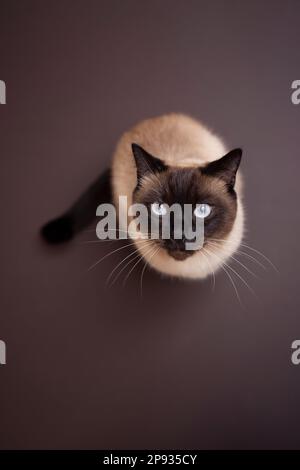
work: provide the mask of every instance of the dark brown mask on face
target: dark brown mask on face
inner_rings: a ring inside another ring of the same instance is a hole
[[[134,202],[143,204],[148,208],[149,216],[149,228],[150,226],[150,212],[153,204],[172,206],[176,203],[181,205],[188,204],[192,205],[193,211],[200,204],[209,205],[210,213],[204,218],[204,243],[210,239],[224,239],[230,233],[236,216],[237,206],[237,196],[234,190],[236,175],[241,160],[242,150],[238,149],[233,150],[221,158],[202,167],[185,168],[171,167],[167,165],[160,159],[151,155],[137,144],[131,144],[137,168],[137,183],[133,196]],[[160,239],[156,240],[175,260],[183,260],[192,255],[195,251],[186,249],[186,240],[184,236],[180,239],[174,238],[174,228],[170,219],[170,239]],[[193,226],[195,223],[195,215],[193,215]]]

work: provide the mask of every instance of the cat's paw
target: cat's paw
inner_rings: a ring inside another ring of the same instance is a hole
[[[74,232],[72,226],[72,222],[70,218],[66,216],[62,216],[49,222],[41,228],[41,233],[42,237],[49,243],[54,244],[65,242],[70,240],[73,238]]]

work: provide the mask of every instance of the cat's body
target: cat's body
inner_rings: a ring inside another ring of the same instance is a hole
[[[138,202],[150,205],[156,202],[160,204],[166,203],[170,205],[175,202],[196,204],[209,203],[212,208],[212,213],[207,219],[204,246],[195,252],[179,256],[183,247],[170,245],[162,241],[156,242],[157,250],[149,250],[147,243],[140,243],[139,239],[135,240],[136,246],[148,264],[160,272],[172,276],[197,279],[202,278],[215,271],[235,252],[241,242],[244,224],[244,213],[241,198],[241,178],[238,173],[235,179],[241,156],[239,148],[226,155],[226,149],[222,141],[196,120],[181,114],[171,114],[143,121],[124,134],[119,141],[113,157],[110,176],[112,185],[100,178],[74,205],[64,216],[49,224],[42,231],[49,241],[59,241],[69,238],[87,223],[98,204],[104,202],[101,187],[105,187],[107,195],[111,188],[114,204],[118,206],[119,196],[127,196],[129,205]],[[63,230],[72,228],[64,238],[58,234],[59,224]],[[120,226],[120,230],[126,230],[126,226]]]
[[[222,140],[197,121],[183,114],[170,114],[143,121],[124,134],[117,145],[112,164],[112,184],[114,203],[118,206],[118,196],[126,195],[130,205],[133,201],[133,195],[137,182],[137,173],[135,160],[132,153],[131,146],[133,142],[138,144],[151,154],[157,157],[169,166],[179,168],[196,168],[201,167],[222,157],[227,151]],[[173,258],[165,251],[161,250],[154,257],[147,245],[137,244],[144,258],[157,270],[168,275],[191,278],[203,278],[216,269],[236,250],[240,243],[243,235],[244,219],[244,213],[241,198],[241,178],[238,173],[236,181],[235,188],[238,198],[237,212],[233,227],[229,235],[228,243],[214,247],[215,253],[207,262],[207,254],[196,253],[187,259],[178,261]],[[119,227],[123,230],[127,227]]]

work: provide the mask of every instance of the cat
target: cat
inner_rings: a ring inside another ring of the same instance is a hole
[[[187,250],[183,239],[171,239],[142,240],[138,237],[133,237],[133,242],[146,263],[161,273],[171,276],[194,279],[202,279],[218,270],[238,248],[243,238],[244,224],[244,211],[242,199],[242,178],[238,171],[243,151],[237,148],[228,152],[222,140],[201,123],[187,115],[174,113],[144,120],[122,135],[116,147],[110,168],[101,175],[63,216],[51,221],[42,228],[42,235],[49,243],[57,243],[71,239],[74,235],[91,222],[95,216],[97,206],[102,203],[112,201],[119,212],[119,196],[127,196],[128,205],[136,203],[143,204],[156,211],[158,215],[163,215],[165,205],[170,206],[175,203],[182,205],[191,204],[194,209],[194,217],[202,217],[204,221],[204,244],[196,250]],[[122,225],[120,217],[119,232],[124,233],[128,226]],[[127,215],[121,219],[126,220]]]

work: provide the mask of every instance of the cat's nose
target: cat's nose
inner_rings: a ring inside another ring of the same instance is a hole
[[[186,251],[185,243],[185,239],[171,239],[166,241],[166,245],[168,249],[168,250],[173,251],[182,251],[182,252]]]
[[[172,239],[167,241],[166,245],[165,245],[169,255],[170,256],[176,260],[180,261],[184,260],[193,254],[193,252],[186,249],[186,239],[184,238],[182,239],[175,239],[177,240]]]

